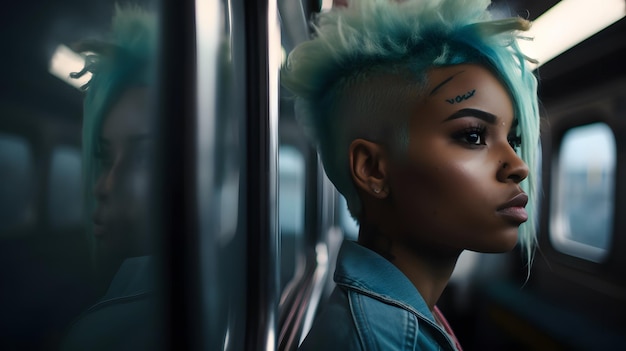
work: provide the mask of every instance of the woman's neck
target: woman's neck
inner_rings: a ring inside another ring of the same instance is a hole
[[[408,245],[404,242],[392,239],[382,234],[377,227],[362,222],[359,234],[359,243],[383,256],[398,268],[409,279],[419,292],[431,311],[435,306],[447,284],[454,269],[458,258],[461,252],[442,252],[431,247],[414,247],[420,245]]]
[[[406,275],[420,293],[431,311],[432,311],[448,283],[451,275],[454,269],[459,255],[447,255],[444,257],[433,255],[427,252],[417,252],[400,245],[396,245],[393,250],[393,254],[396,259],[392,263]]]

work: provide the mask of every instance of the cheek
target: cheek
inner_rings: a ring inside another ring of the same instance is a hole
[[[131,197],[136,201],[133,202],[140,203],[146,203],[149,193],[151,176],[149,174],[146,169],[135,170],[129,177],[128,191]]]
[[[451,160],[447,162],[422,163],[423,167],[413,167],[401,170],[397,173],[394,198],[396,207],[406,231],[414,231],[418,228],[433,232],[456,232],[460,231],[475,219],[481,217],[480,213],[488,208],[490,194],[489,190],[490,180],[489,172],[484,163],[477,160],[460,161],[456,160]]]
[[[121,181],[114,201],[110,202],[113,217],[115,218],[112,222],[114,230],[111,240],[114,241],[111,245],[123,256],[135,254],[139,248],[143,246],[144,238],[147,233],[145,225],[149,219],[149,192],[151,188],[150,182],[151,178],[147,171],[136,169],[126,173]]]
[[[117,179],[117,183],[109,201],[106,205],[118,219],[119,224],[126,224],[141,220],[144,216],[145,210],[148,204],[149,197],[149,193],[151,186],[150,182],[151,177],[147,170],[141,169],[133,169],[120,172]]]
[[[407,222],[408,225],[413,226],[417,223],[422,222],[427,218],[438,217],[441,213],[440,203],[446,190],[445,185],[442,181],[444,171],[439,166],[430,167],[426,170],[421,170],[414,167],[403,169],[398,171],[393,183],[394,197],[394,206],[398,212],[403,217],[400,222]]]
[[[137,169],[130,172],[127,176],[125,181],[124,192],[125,203],[123,204],[129,216],[136,217],[135,220],[142,220],[146,211],[148,205],[149,193],[151,186],[151,175],[144,169]]]
[[[435,248],[467,249],[484,252],[503,252],[511,249],[517,241],[517,228],[508,224],[496,215],[496,209],[502,202],[501,189],[496,176],[497,164],[488,160],[484,154],[463,152],[453,154],[449,153],[423,155],[419,161],[413,159],[411,165],[400,169],[394,169],[391,183],[394,223],[398,226],[394,228],[408,245]]]

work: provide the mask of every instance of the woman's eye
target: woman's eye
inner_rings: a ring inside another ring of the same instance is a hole
[[[478,133],[468,133],[466,137],[466,141],[470,144],[481,145],[485,144],[483,142],[483,136]]]
[[[132,167],[143,167],[148,166],[151,162],[153,154],[152,144],[144,142],[145,143],[140,143],[134,144],[128,147],[125,152],[126,156],[125,159],[127,164]]]
[[[515,150],[522,146],[521,145],[522,141],[520,136],[514,135],[512,135],[508,137],[508,139],[509,145]]]
[[[455,139],[463,143],[468,144],[473,146],[486,145],[485,132],[484,128],[469,128],[471,129],[464,130],[458,133],[454,137]]]
[[[146,166],[150,160],[150,152],[144,148],[140,149],[135,149],[131,151],[128,160],[131,163],[136,167]]]

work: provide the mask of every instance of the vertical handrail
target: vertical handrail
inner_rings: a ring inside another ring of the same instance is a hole
[[[162,156],[158,167],[157,178],[158,190],[161,194],[155,218],[159,218],[161,226],[153,229],[159,230],[162,258],[160,270],[163,274],[164,322],[166,344],[164,349],[191,350],[198,349],[202,326],[198,321],[199,314],[194,310],[201,302],[198,274],[199,264],[196,192],[196,105],[197,93],[196,89],[195,18],[195,4],[193,0],[181,0],[179,1],[162,1],[160,15],[160,41],[158,64],[160,77],[157,95],[157,113],[159,113],[159,137],[158,154]]]
[[[278,301],[278,271],[279,254],[277,216],[277,196],[278,112],[278,76],[280,48],[280,34],[275,0],[249,2],[246,7],[247,71],[247,118],[248,192],[248,302],[246,346],[246,350],[276,350],[276,320]]]

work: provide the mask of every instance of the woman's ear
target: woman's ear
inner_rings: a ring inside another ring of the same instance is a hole
[[[387,185],[387,156],[382,146],[376,143],[361,139],[355,139],[351,144],[349,149],[350,155],[350,168],[352,177],[355,184],[358,188],[376,198],[382,199],[387,197],[389,193],[389,189]]]

